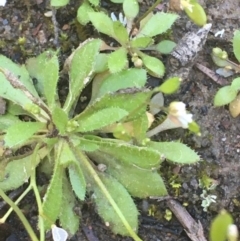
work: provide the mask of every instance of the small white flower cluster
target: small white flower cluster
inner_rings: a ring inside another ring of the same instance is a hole
[[[193,115],[189,113],[188,114],[185,107],[187,106],[182,102],[172,102],[169,107],[169,118],[175,123],[179,125],[183,128],[188,128],[188,126],[192,121],[193,123],[193,118],[192,120]]]
[[[0,6],[5,6],[6,2],[6,0],[0,0]]]
[[[201,206],[203,207],[203,211],[207,212],[207,208],[212,204],[210,203],[216,203],[216,199],[217,197],[218,196],[214,195],[207,194],[207,191],[205,190],[203,190],[202,195],[201,193],[200,197],[203,198]]]
[[[127,19],[120,11],[118,18],[116,16],[112,11],[111,15],[111,19],[114,21],[118,21],[121,22],[123,26],[126,26],[127,24]]]

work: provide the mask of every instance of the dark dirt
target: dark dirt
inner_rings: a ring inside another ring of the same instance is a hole
[[[178,192],[178,199],[181,203],[188,202],[188,210],[195,220],[201,220],[207,238],[211,220],[222,207],[233,213],[236,225],[240,225],[239,213],[240,185],[240,123],[239,118],[232,118],[226,108],[214,108],[213,103],[213,97],[220,86],[195,67],[193,67],[187,80],[183,83],[180,91],[173,96],[165,98],[166,104],[175,99],[182,101],[187,104],[189,111],[194,114],[194,118],[201,127],[202,137],[197,137],[184,130],[176,130],[162,133],[159,139],[170,140],[180,139],[189,145],[201,155],[202,161],[194,166],[187,166],[178,170],[178,178],[182,185]],[[5,55],[18,63],[23,63],[27,58],[40,53],[49,48],[56,48],[54,41],[54,31],[51,19],[43,15],[49,10],[47,1],[28,0],[8,0],[7,6],[0,8],[0,54]],[[234,30],[240,28],[240,4],[238,0],[225,1],[221,0],[201,0],[200,3],[205,7],[209,20],[213,25],[204,48],[199,54],[197,61],[212,70],[217,69],[211,59],[210,54],[213,47],[220,47],[224,49],[233,57],[231,42]],[[135,200],[138,204],[140,224],[139,229],[139,236],[145,241],[185,241],[189,240],[182,227],[174,217],[169,223],[163,217],[166,207],[165,201],[159,202],[155,200]],[[97,34],[90,26],[86,29],[75,25],[76,10],[78,5],[77,1],[70,1],[69,7],[58,10],[57,15],[60,31],[60,45],[62,49],[60,59],[62,63],[75,47],[82,41],[88,37]],[[96,214],[92,204],[87,202],[82,208],[82,229],[70,240],[93,241],[104,240],[123,241],[133,240],[130,238],[113,235]],[[7,241],[30,240],[19,220],[13,214],[6,224],[0,226],[0,241]],[[205,173],[218,183],[216,189],[207,193],[217,195],[217,201],[209,207],[208,212],[204,212],[201,206],[201,196],[202,190],[199,186],[198,179]],[[191,31],[195,27],[184,15],[175,25],[173,34],[176,42],[187,32]],[[36,227],[37,213],[34,197],[30,195],[21,205],[28,219]],[[177,171],[175,166],[163,166],[164,173]],[[223,38],[215,37],[214,34],[224,28],[225,32]],[[156,209],[153,216],[149,216],[147,211],[149,207]],[[151,1],[143,1],[142,5],[143,9],[150,5]],[[175,191],[169,184],[169,192],[174,196]],[[25,38],[25,44],[21,45],[21,38]],[[1,209],[1,215],[6,211],[6,207]],[[169,178],[167,175],[165,179],[167,184]],[[122,11],[118,8],[115,12]],[[51,240],[50,234],[47,240]]]

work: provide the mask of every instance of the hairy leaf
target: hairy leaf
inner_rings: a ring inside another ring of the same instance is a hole
[[[137,35],[137,37],[142,37],[146,36],[149,37],[153,37],[159,34],[161,34],[167,31],[175,21],[176,20],[178,16],[176,14],[166,13],[155,13],[157,14],[153,15],[152,16],[146,24],[145,24]]]
[[[63,228],[71,235],[74,235],[77,231],[79,228],[79,218],[81,218],[77,215],[76,214],[74,210],[76,203],[76,201],[70,184],[65,174],[63,174],[63,192],[61,206],[61,211],[59,217],[60,223]]]
[[[127,30],[123,25],[122,23],[118,21],[114,21],[113,23],[114,39],[118,41],[122,46],[126,46],[129,40],[129,38]]]
[[[0,87],[1,85],[0,92],[0,97],[10,100],[14,103],[21,106],[23,108],[28,105],[30,105],[34,103],[26,96],[22,90],[15,88],[14,88],[6,78],[4,74],[0,72]]]
[[[89,1],[92,5],[97,6],[99,5],[99,0],[89,0]]]
[[[240,77],[239,77],[237,78],[236,78],[232,81],[231,86],[233,88],[237,91],[239,91],[240,89]]]
[[[109,75],[102,83],[100,87],[99,85],[98,97],[100,97],[107,93],[117,91],[121,89],[132,88],[143,88],[147,81],[147,75],[145,70],[133,68],[133,69],[124,70],[117,74],[111,75]]]
[[[124,0],[123,3],[123,10],[126,17],[130,19],[133,19],[138,15],[139,11],[139,5],[137,0]]]
[[[138,212],[136,207],[132,199],[124,187],[115,179],[109,176],[101,175],[101,179],[106,188],[117,205],[123,215],[133,230],[137,231],[138,227]],[[110,225],[111,229],[114,233],[120,234],[125,236],[129,235],[129,234],[118,215],[117,215],[115,211],[102,192],[96,185],[94,191],[95,202],[97,207],[97,211],[102,218],[106,222]]]
[[[140,56],[142,59],[144,65],[149,72],[149,74],[150,74],[156,77],[162,77],[164,75],[165,71],[165,69],[163,63],[158,59],[154,57],[149,56],[144,54],[141,54]]]
[[[83,119],[83,117],[75,120],[79,121],[78,122],[79,124],[79,128],[78,126],[77,131],[82,132],[87,132],[100,129],[106,126],[121,120],[123,118],[127,116],[128,114],[128,112],[126,110],[115,107],[110,107],[98,111],[88,116],[85,115]]]
[[[115,51],[110,54],[109,53],[108,60],[108,67],[111,73],[117,73],[121,71],[125,68],[126,68],[128,62],[127,57],[127,53],[125,48],[119,48],[119,49]]]
[[[159,90],[165,94],[171,94],[175,92],[179,89],[181,81],[181,79],[177,77],[172,77],[174,78],[171,78],[165,81],[159,88]]]
[[[175,47],[176,47],[176,43],[172,41],[168,40],[164,40],[162,41],[155,46],[156,50],[163,54],[170,54]]]
[[[105,13],[101,12],[90,12],[89,15],[89,17],[94,27],[100,32],[105,34],[109,36],[114,36],[113,23],[113,22],[110,17],[108,17]]]
[[[50,50],[48,50],[41,54],[35,58],[30,58],[27,62],[27,68],[31,76],[32,77],[37,79],[37,85],[36,83],[37,88],[40,92],[40,95],[43,95],[45,99],[46,98],[48,105],[52,110],[55,104],[55,103],[58,99],[57,88],[57,84],[59,76],[59,64],[57,54],[57,52]]]
[[[154,43],[153,42],[152,38],[148,37],[141,37],[133,39],[130,43],[133,48],[145,48],[150,45]]]
[[[60,213],[61,209],[61,203],[63,195],[62,188],[63,171],[63,167],[56,163],[54,169],[53,175],[52,177],[46,193],[43,199],[43,204],[42,208],[43,210],[43,214],[44,226],[46,230],[50,229],[52,224],[54,224]]]
[[[99,151],[107,154],[110,155],[119,160],[119,162],[137,167],[146,169],[150,169],[159,167],[161,162],[162,162],[159,152],[151,148],[134,146],[125,142],[119,141],[113,141],[110,139],[105,139],[95,140],[97,141],[92,140],[82,139],[81,141],[81,145],[89,143],[96,143],[99,147]]]
[[[107,70],[108,68],[107,61],[108,63],[108,54],[99,53],[101,54],[97,55],[94,68],[94,72],[97,73],[101,73]]]
[[[59,130],[60,134],[63,134],[65,130],[68,120],[68,116],[67,115],[60,107],[56,106],[55,106],[53,110],[52,115],[53,123],[57,126],[55,127]]]
[[[87,117],[95,113],[100,110],[105,109],[107,105],[108,107],[109,108],[114,107],[119,108],[125,110],[130,113],[129,114],[129,118],[126,118],[126,122],[129,119],[133,119],[144,113],[145,113],[148,102],[152,94],[152,92],[151,91],[147,91],[143,92],[137,89],[137,90],[133,89],[133,91],[129,91],[125,93],[119,93],[107,94],[97,99],[90,105],[79,115],[74,118],[79,120]]]
[[[234,33],[233,42],[233,48],[234,54],[238,61],[240,62],[240,30],[236,30]]]
[[[33,83],[25,66],[20,66],[13,62],[9,59],[6,57],[2,55],[0,55],[0,68],[9,70],[14,76],[18,77],[20,81],[27,89],[32,94],[36,97],[38,97],[38,95],[34,87]],[[1,87],[0,89],[2,89],[3,85],[1,82],[1,77],[0,79]],[[0,92],[1,94],[1,90]]]
[[[73,190],[76,195],[79,199],[83,201],[85,199],[86,189],[86,182],[82,171],[80,167],[79,163],[75,162],[75,163],[71,165],[68,167],[69,173],[70,182]]]
[[[190,1],[191,6],[192,5],[191,9],[186,8],[184,9],[189,18],[196,24],[200,26],[204,26],[207,22],[207,17],[205,12],[201,5],[199,4],[195,1]]]
[[[132,196],[141,198],[145,198],[151,196],[162,196],[167,195],[167,191],[163,181],[160,175],[154,170],[138,168],[138,167],[126,164],[121,163],[115,157],[104,154],[100,152],[95,152],[97,153],[93,154],[95,159],[100,159],[102,163],[107,166],[106,172],[110,174],[120,182],[128,191]]]
[[[85,25],[90,21],[89,14],[90,12],[94,12],[94,10],[88,2],[89,1],[83,1],[83,2],[79,8],[78,7],[77,15],[77,19],[80,24]]]
[[[166,158],[169,161],[180,164],[193,164],[200,160],[200,158],[197,154],[196,152],[195,152],[190,148],[184,144],[176,142],[156,142],[150,141],[152,142],[148,142],[147,145],[148,147],[155,150],[159,152],[159,154]]]
[[[7,114],[1,115],[0,118],[0,130],[3,131],[3,130],[6,131],[6,129],[10,127],[18,124],[21,123],[21,122],[18,117],[15,116],[8,113]]]
[[[231,216],[227,211],[223,210],[213,219],[210,229],[210,240],[213,241],[223,241],[227,240],[227,236],[229,225],[233,224],[233,220]]]
[[[42,159],[48,154],[49,150],[45,147],[40,149],[39,149],[37,154],[36,157],[36,161],[35,159],[33,163],[32,157],[33,159],[32,155],[19,159],[14,160],[8,163],[6,167],[4,169],[0,169],[0,175],[1,173],[0,180],[0,187],[3,191],[7,191],[16,189],[22,185],[27,182],[32,172],[32,169],[36,167],[40,161]],[[3,163],[1,162],[0,166]]]
[[[35,133],[41,129],[44,128],[45,124],[44,123],[36,122],[20,122],[8,128],[6,134],[4,138],[5,144],[6,146],[11,148],[12,147],[23,144],[26,141],[34,135],[34,133]]]
[[[68,112],[71,108],[72,105],[76,100],[79,96],[82,90],[90,81],[91,75],[93,71],[94,67],[95,60],[99,52],[101,41],[97,39],[93,40],[88,40],[82,44],[82,46],[76,50],[73,56],[70,67],[70,87],[69,93],[67,97],[67,99],[64,105],[64,110]]]
[[[216,94],[214,98],[214,106],[222,106],[228,104],[236,98],[237,94],[237,92],[233,87],[229,86],[225,86],[221,88],[220,88]]]

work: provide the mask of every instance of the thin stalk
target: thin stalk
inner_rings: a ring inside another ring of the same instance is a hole
[[[19,203],[27,194],[32,188],[30,184],[27,189],[23,192],[15,202],[16,205],[20,204]],[[5,223],[7,219],[13,210],[13,209],[11,206],[4,216],[0,219],[0,223]]]
[[[23,224],[29,235],[32,241],[39,241],[39,240],[33,230],[25,216],[24,216],[22,212],[14,202],[4,193],[2,189],[0,189],[0,195],[6,203],[8,203],[13,209],[16,213]]]
[[[140,21],[146,17],[149,13],[153,11],[156,7],[162,0],[157,0],[140,18],[138,18],[135,24],[133,25],[137,26],[140,22]],[[133,29],[132,29],[130,33],[132,33]]]
[[[38,213],[41,214],[43,212],[42,209],[42,203],[40,195],[37,187],[36,180],[36,168],[32,168],[33,170],[31,174],[30,180],[30,184],[33,189],[37,204],[38,208]],[[42,215],[39,215],[39,221],[40,237],[40,241],[44,241],[45,239],[44,225],[43,220],[41,216]],[[34,167],[35,167],[34,161],[35,162],[37,158],[37,152],[38,152],[41,145],[40,143],[35,147],[34,152],[32,158],[32,163]]]
[[[69,144],[74,154],[78,160],[82,160],[81,161],[88,170],[95,181],[103,193],[106,197],[109,202],[112,206],[115,211],[121,220],[125,227],[128,231],[131,237],[136,241],[142,241],[137,235],[131,227],[124,216],[121,211],[118,207],[116,203],[106,188],[99,177],[96,173],[94,169],[84,154],[76,148],[75,149],[73,145],[70,141]]]

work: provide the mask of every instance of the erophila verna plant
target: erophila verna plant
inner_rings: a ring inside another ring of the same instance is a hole
[[[156,128],[150,128],[156,112],[151,105],[159,101],[159,94],[170,94],[177,90],[181,80],[177,77],[169,79],[153,90],[146,89],[147,73],[160,77],[164,75],[164,66],[160,60],[143,53],[143,50],[160,49],[170,52],[174,46],[173,42],[153,44],[152,37],[167,31],[177,18],[176,14],[161,13],[151,14],[141,21],[137,34],[132,34],[133,19],[138,13],[138,3],[132,0],[122,2],[126,21],[122,18],[122,22],[114,21],[102,12],[88,12],[89,19],[97,30],[110,36],[119,43],[121,47],[109,47],[101,39],[88,39],[77,48],[67,60],[63,69],[69,73],[69,91],[65,100],[60,100],[57,87],[59,78],[58,52],[49,50],[34,58],[29,59],[25,65],[20,66],[0,54],[0,96],[7,101],[7,110],[0,118],[0,195],[15,211],[25,226],[32,240],[45,241],[45,232],[52,229],[54,240],[59,235],[64,241],[68,235],[74,235],[78,229],[81,217],[74,212],[74,207],[88,198],[95,204],[97,212],[114,233],[131,236],[135,240],[142,240],[137,236],[138,224],[138,212],[132,197],[145,198],[151,196],[163,196],[168,194],[159,170],[161,163],[165,160],[180,164],[192,164],[199,161],[199,156],[187,146],[178,142],[153,142],[149,138],[164,130],[177,127],[197,129],[191,114],[186,111],[184,102],[174,102],[164,109],[167,113],[166,120]],[[40,231],[38,238],[17,205],[32,189],[37,201],[39,217],[38,227]],[[84,88],[91,83],[92,89],[91,97],[87,106],[80,114],[76,110],[76,106]],[[49,180],[46,192],[38,191],[43,189],[36,182],[36,167],[48,174]],[[14,203],[4,193],[17,188],[29,181],[28,187]],[[131,55],[134,68],[129,67],[127,55]],[[10,210],[1,218],[0,222],[5,222],[11,212]],[[110,54],[102,53],[105,49],[116,50]],[[91,4],[96,7],[99,2],[91,0]],[[57,220],[63,229],[56,227]],[[163,23],[157,25],[155,21]]]
[[[69,92],[64,103],[60,104],[57,88],[59,73],[59,67],[57,52],[49,50],[34,58],[29,59],[25,66],[19,66],[4,56],[0,56],[0,96],[8,101],[7,112],[0,116],[1,144],[1,169],[0,195],[10,204],[20,217],[33,240],[44,240],[45,231],[49,230],[52,226],[56,232],[55,223],[58,219],[60,224],[71,236],[78,230],[81,217],[74,213],[73,208],[79,202],[84,201],[86,194],[94,202],[98,213],[114,232],[123,235],[130,235],[135,240],[141,240],[136,234],[138,227],[138,212],[131,196],[142,198],[150,196],[159,196],[168,195],[159,171],[160,165],[165,158],[169,161],[180,164],[189,164],[197,162],[199,158],[197,154],[185,145],[177,142],[154,142],[145,137],[150,124],[150,114],[146,112],[149,101],[152,95],[165,87],[167,82],[154,90],[142,89],[147,79],[145,70],[133,68],[123,71],[118,74],[106,75],[106,73],[96,74],[102,41],[98,39],[89,39],[80,46],[67,61],[66,68],[69,74]],[[40,238],[38,239],[25,218],[16,205],[30,190],[34,190],[39,212],[39,220]],[[51,176],[46,193],[41,198],[36,182],[35,174],[37,165],[47,171]],[[82,90],[93,80],[92,95],[90,102],[85,110],[76,114],[74,110]],[[6,196],[4,192],[15,189],[29,180],[29,186],[14,204]],[[183,112],[183,105],[179,112],[173,108],[172,116],[176,118]],[[115,139],[107,138],[105,133],[111,132],[115,135]],[[7,213],[0,221],[4,222],[10,213]],[[20,151],[27,148],[24,153]]]
[[[229,104],[229,110],[231,114],[233,117],[237,117],[240,113],[240,93],[239,95],[240,87],[240,77],[238,77],[233,79],[231,84],[223,87],[219,89],[214,98],[214,105],[217,106],[221,106]],[[214,48],[212,52],[212,58],[215,64],[221,68],[217,70],[217,74],[218,73],[225,76],[226,77],[230,76],[235,73],[239,73],[240,69],[239,65],[229,60],[227,52],[222,50],[219,48]],[[240,63],[240,31],[236,30],[234,34],[233,41],[233,51],[236,58]]]

